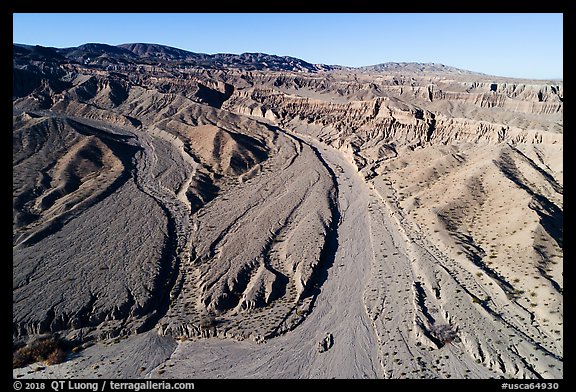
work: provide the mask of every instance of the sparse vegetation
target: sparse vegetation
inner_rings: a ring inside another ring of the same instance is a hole
[[[33,363],[42,361],[48,365],[58,364],[64,361],[66,357],[66,353],[65,342],[55,337],[51,336],[52,337],[43,338],[36,340],[16,350],[13,354],[13,368],[19,368]]]
[[[199,327],[203,329],[208,329],[216,326],[216,320],[214,316],[210,314],[205,314],[201,316]]]
[[[431,334],[443,345],[448,344],[452,342],[457,339],[458,335],[456,330],[449,324],[434,324],[431,328]]]

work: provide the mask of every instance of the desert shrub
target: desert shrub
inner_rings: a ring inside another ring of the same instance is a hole
[[[48,365],[52,365],[56,364],[61,363],[65,360],[66,356],[66,354],[65,350],[61,347],[56,347],[48,356],[44,362]]]
[[[13,354],[13,368],[17,368],[25,366],[32,363],[42,361],[49,365],[60,363],[64,361],[66,356],[66,352],[64,342],[54,337],[49,337],[36,340],[16,350]]]
[[[440,342],[444,345],[450,343],[455,340],[458,336],[457,337],[457,332],[451,325],[447,324],[434,324],[431,328],[431,334]]]
[[[206,315],[202,315],[200,321],[200,327],[205,329],[210,328],[216,326],[216,320],[214,316],[209,314],[204,314]]]

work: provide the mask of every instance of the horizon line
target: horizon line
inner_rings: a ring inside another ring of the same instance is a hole
[[[468,72],[479,75],[496,77],[501,78],[509,78],[522,80],[549,81],[563,82],[563,77],[539,78],[511,76],[507,75],[495,75],[473,70],[462,68],[447,64],[431,61],[387,61],[368,65],[354,66],[339,64],[334,64],[310,62],[302,58],[291,55],[282,55],[263,52],[244,52],[240,53],[226,52],[216,52],[212,53],[196,52],[191,50],[165,44],[149,42],[127,42],[115,45],[101,42],[88,42],[75,46],[46,46],[37,44],[33,44],[13,42],[13,45],[33,46],[56,49],[69,49],[91,44],[104,45],[112,47],[120,47],[123,45],[140,44],[147,45],[155,45],[184,51],[195,54],[203,54],[211,56],[222,54],[230,54],[240,56],[246,54],[262,54],[266,55],[286,58],[287,57],[297,59],[313,65],[335,66],[339,67],[359,69],[389,64],[408,64],[431,65],[438,65]]]

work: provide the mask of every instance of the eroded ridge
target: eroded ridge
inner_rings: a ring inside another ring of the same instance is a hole
[[[183,268],[180,292],[161,328],[164,333],[188,337],[200,335],[234,336],[241,339],[250,336],[256,340],[271,337],[291,329],[301,321],[309,311],[318,285],[322,283],[320,275],[325,263],[326,237],[330,234],[334,216],[334,185],[325,168],[308,145],[277,130],[269,130],[276,154],[238,178],[238,184],[228,184],[220,190],[220,194],[194,216],[191,242],[194,246],[194,258]]]
[[[173,254],[171,223],[158,203],[139,188],[134,178],[139,168],[134,163],[142,147],[130,131],[119,130],[111,132],[104,128],[57,116],[46,121],[65,125],[71,139],[78,138],[79,142],[66,153],[60,155],[48,153],[44,159],[35,156],[36,162],[48,165],[49,169],[43,175],[52,177],[36,200],[38,219],[23,229],[30,233],[15,245],[14,249],[13,332],[15,337],[61,331],[71,331],[68,338],[77,342],[135,332],[144,328],[148,319],[153,317],[172,270]],[[59,140],[44,143],[45,151],[59,151]],[[70,162],[80,161],[77,166]],[[15,172],[16,179],[21,173]]]
[[[13,78],[13,334],[15,351],[46,335],[66,340],[76,353],[63,363],[34,373],[30,366],[14,370],[14,375],[91,378],[95,368],[104,376],[132,377],[443,378],[562,378],[563,367],[563,83],[505,79],[434,65],[387,64],[356,69],[309,64],[301,60],[260,54],[202,55],[157,45],[135,44],[117,46],[91,44],[76,48],[61,49],[15,46]],[[127,364],[125,353],[138,351]]]

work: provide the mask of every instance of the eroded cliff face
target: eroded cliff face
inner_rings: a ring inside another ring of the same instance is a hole
[[[376,84],[367,75],[359,74],[350,82],[350,74],[342,77],[351,83],[342,88],[342,82],[332,81],[333,77],[298,77],[255,78],[252,87],[235,90],[223,108],[246,115],[262,117],[270,121],[315,137],[349,154],[359,169],[372,173],[384,159],[397,156],[397,148],[405,146],[411,149],[428,146],[469,143],[482,144],[562,144],[562,86],[501,83],[499,91],[496,83],[456,81],[436,76],[425,78],[415,75],[409,78],[400,75]],[[426,93],[422,91],[422,84],[427,84]],[[446,92],[439,88],[452,89]],[[364,84],[358,80],[367,79]]]
[[[293,70],[190,66],[170,60],[178,53],[165,53],[165,64],[137,63],[140,47],[124,47],[117,63],[100,60],[88,64],[80,52],[63,53],[70,60],[16,57],[13,76],[13,305],[13,338],[19,344],[38,334],[56,333],[78,344],[153,330],[183,340],[211,336],[260,341],[280,336],[304,323],[334,271],[362,259],[363,281],[344,281],[339,287],[358,287],[370,329],[377,337],[377,356],[384,375],[398,378],[407,371],[385,356],[395,338],[430,348],[432,355],[458,336],[464,355],[484,366],[476,375],[551,376],[561,374],[562,347],[563,241],[563,83],[511,80],[469,73],[330,68],[292,61]],[[488,340],[496,335],[500,323],[526,342],[519,351]],[[386,302],[395,286],[411,288],[414,300],[394,305]],[[385,312],[405,313],[411,328],[397,328]],[[356,225],[349,223],[351,204],[363,211]],[[472,324],[481,323],[487,339],[473,337]],[[535,349],[546,353],[540,365],[530,358]],[[483,319],[485,315],[501,314],[494,326]],[[364,189],[359,203],[354,201],[353,186]],[[386,260],[392,243],[402,255]],[[393,216],[384,224],[375,210]],[[464,368],[448,369],[463,377]],[[400,246],[398,237],[413,245]]]

